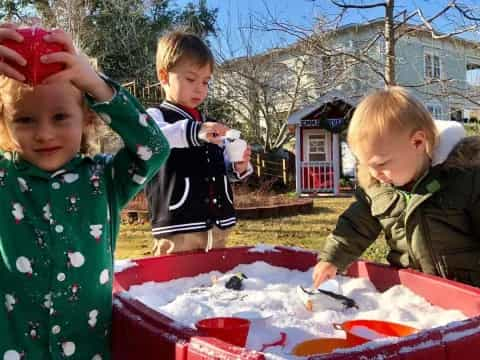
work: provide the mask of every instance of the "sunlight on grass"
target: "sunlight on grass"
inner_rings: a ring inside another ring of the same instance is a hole
[[[353,198],[319,198],[314,201],[314,211],[310,214],[303,214],[289,217],[252,220],[241,220],[233,229],[228,242],[228,246],[256,245],[260,243],[302,247],[315,250],[321,249],[326,237],[334,228],[339,215],[351,202]],[[152,241],[149,224],[137,225],[125,225],[121,226],[120,233],[117,243],[116,258],[120,259],[127,258],[138,258],[150,256]],[[377,240],[365,253],[363,257],[378,262],[384,262],[387,249],[384,240]]]

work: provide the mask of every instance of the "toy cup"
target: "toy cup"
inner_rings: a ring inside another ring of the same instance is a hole
[[[234,129],[228,129],[230,130],[226,131],[225,138],[232,141],[240,138],[241,134],[242,133],[238,130]]]
[[[64,51],[64,47],[60,44],[56,43],[47,43],[42,38],[50,32],[37,27],[27,28],[17,29],[16,31],[22,35],[24,39],[23,42],[18,42],[8,39],[4,40],[1,44],[19,53],[28,62],[24,67],[15,62],[5,61],[11,66],[25,76],[25,82],[34,86],[41,83],[44,79],[58,72],[62,71],[65,67],[63,63],[57,63],[45,64],[40,61],[40,57],[47,54]]]
[[[247,147],[247,142],[242,139],[237,139],[235,140],[226,142],[226,150],[228,157],[229,158],[231,162],[236,162],[243,161],[243,156],[245,151]]]
[[[206,336],[214,337],[239,347],[244,347],[247,339],[250,325],[250,321],[245,319],[232,317],[219,317],[215,318],[209,318],[198,321],[195,325],[201,335]]]
[[[236,317],[249,320],[252,326],[259,327],[265,327],[273,316],[274,315],[270,314],[263,315],[261,312],[254,310],[250,311],[242,311],[234,313],[233,316]]]

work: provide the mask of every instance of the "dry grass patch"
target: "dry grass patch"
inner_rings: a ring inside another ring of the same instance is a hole
[[[326,237],[334,228],[338,217],[348,205],[352,202],[352,198],[319,198],[314,200],[314,211],[310,214],[303,214],[295,216],[254,220],[241,220],[233,229],[228,242],[228,246],[256,245],[260,243],[302,247],[317,250],[321,249]],[[138,258],[149,256],[152,243],[149,223],[142,225],[122,225],[117,243],[116,258],[120,259],[127,258]],[[387,249],[384,240],[378,241],[365,252],[364,257],[379,262],[384,262]]]

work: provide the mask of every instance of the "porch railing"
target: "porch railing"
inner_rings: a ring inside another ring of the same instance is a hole
[[[301,192],[334,192],[334,173],[333,164],[330,162],[324,162],[317,161],[313,162],[301,162]]]

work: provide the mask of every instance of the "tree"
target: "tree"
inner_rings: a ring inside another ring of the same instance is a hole
[[[260,53],[260,45],[251,18],[246,25],[239,28],[237,36],[241,42],[240,46],[245,52],[243,56],[239,57],[234,56],[236,50],[229,36],[233,36],[228,30],[223,33],[227,38],[219,42],[218,51],[219,65],[214,76],[213,87],[213,97],[223,100],[223,104],[232,116],[229,125],[241,128],[242,136],[246,138],[252,143],[261,145],[266,152],[279,150],[292,136],[287,129],[287,120],[291,113],[315,98],[324,84],[318,83],[312,75],[315,70],[315,58],[310,56],[307,42],[291,48],[279,47],[265,53]]]
[[[198,6],[190,3],[182,10],[173,9],[168,0],[154,0],[147,6],[144,1],[134,0],[124,0],[121,7],[117,0],[103,1],[96,14],[89,18],[90,27],[97,30],[86,34],[85,41],[91,53],[96,55],[105,72],[117,79],[127,80],[131,79],[155,81],[155,53],[158,37],[166,30],[177,27],[194,32],[204,37],[215,32],[215,25],[217,10],[207,8],[204,0],[199,1]]]
[[[182,24],[195,33],[201,37],[205,39],[209,35],[215,35],[216,31],[215,27],[214,27],[218,13],[218,9],[209,9],[206,4],[206,0],[199,0],[197,7],[192,3],[188,3],[183,10],[177,17],[175,21],[177,23]]]

